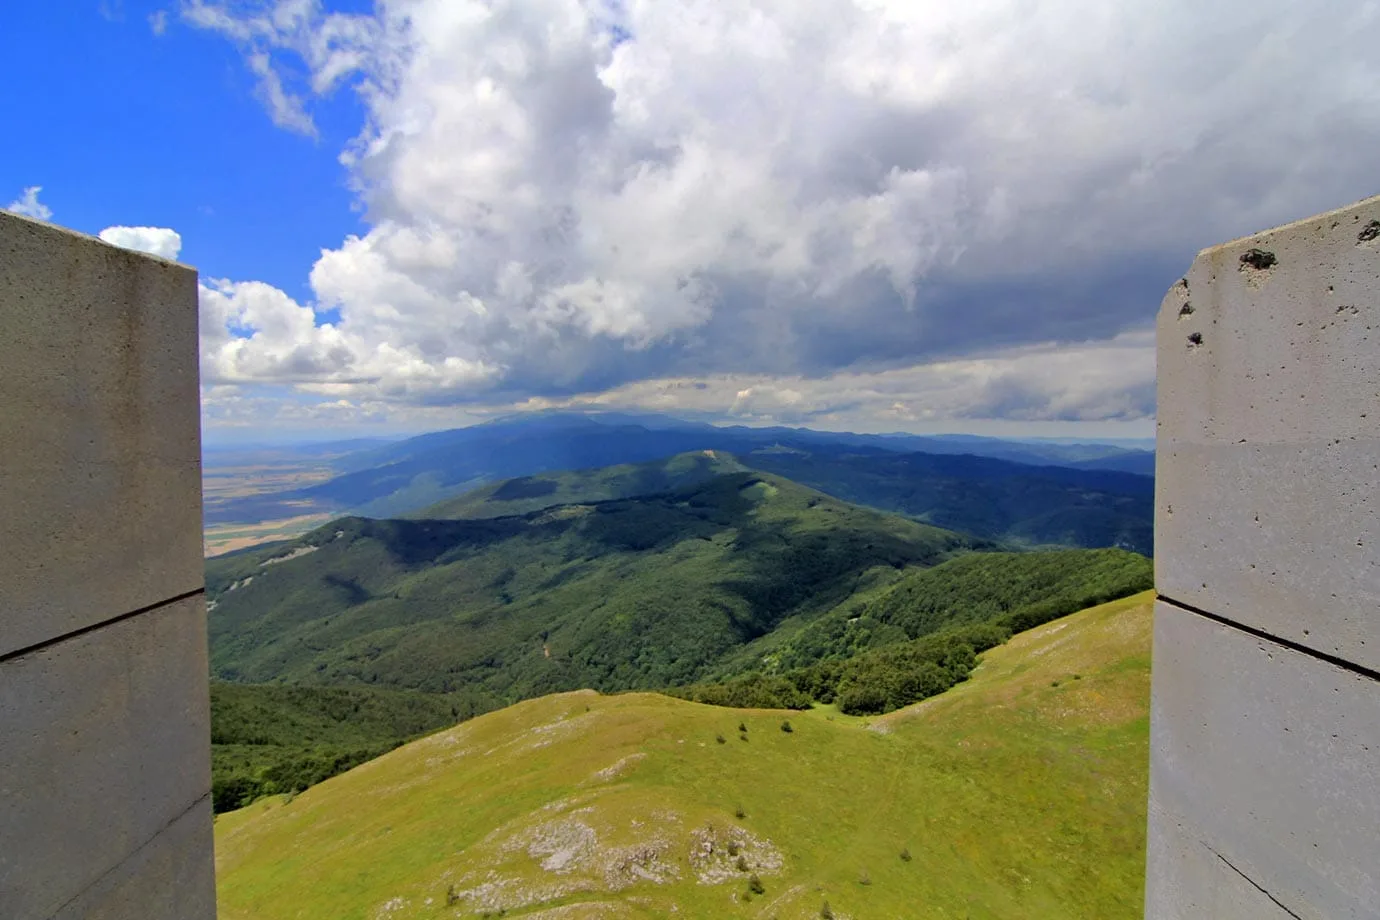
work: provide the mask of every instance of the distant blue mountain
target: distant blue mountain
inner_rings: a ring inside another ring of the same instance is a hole
[[[257,521],[312,512],[348,513],[373,517],[399,517],[494,481],[552,472],[652,462],[690,451],[711,450],[730,453],[746,465],[790,478],[834,496],[980,536],[1034,545],[1118,546],[1150,552],[1153,481],[1141,472],[1153,472],[1153,453],[1100,444],[1029,443],[967,436],[868,435],[779,427],[717,426],[650,414],[545,412],[505,417],[475,426],[427,434],[350,453],[330,461],[339,475],[310,487],[228,501],[207,509],[207,523]]]

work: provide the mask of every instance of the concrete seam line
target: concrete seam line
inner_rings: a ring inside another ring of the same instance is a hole
[[[32,654],[61,643],[179,602],[204,594],[206,589],[202,587],[110,618],[8,653],[0,654],[0,664]]]
[[[1240,623],[1220,615],[1180,602],[1161,594],[1157,594],[1158,600],[1187,612],[1192,613],[1231,628],[1325,662],[1344,670],[1373,681],[1380,682],[1380,672],[1328,653],[1322,652],[1295,642]]]
[[[180,813],[167,822],[145,841],[125,855],[121,859],[57,908],[49,916],[49,920],[58,916],[72,904],[77,901],[159,838],[165,832],[204,802],[209,802],[211,795],[210,791],[199,797]]]
[[[1292,910],[1267,890],[1245,873],[1219,852],[1204,842],[1200,841],[1214,856],[1277,906],[1295,920],[1304,920],[1301,916]]]

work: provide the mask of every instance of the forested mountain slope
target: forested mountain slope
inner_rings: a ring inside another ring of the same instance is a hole
[[[685,488],[636,499],[565,505],[516,516],[470,521],[340,519],[295,541],[211,559],[207,569],[213,671],[220,677],[242,681],[355,682],[447,692],[463,689],[497,703],[561,689],[653,688],[697,680],[732,652],[789,620],[808,620],[827,612],[879,578],[893,578],[906,567],[933,565],[981,544],[966,536],[841,502],[775,476],[747,471],[721,474]]]
[[[415,512],[410,517],[435,519],[499,517],[561,504],[637,497],[699,482],[719,473],[750,468],[777,474],[842,500],[904,515],[948,529],[1021,546],[1120,547],[1149,555],[1153,539],[1153,479],[1128,473],[1027,466],[973,456],[842,452],[776,446],[737,456],[721,451],[697,451],[662,460],[596,469],[542,473],[485,486]]]

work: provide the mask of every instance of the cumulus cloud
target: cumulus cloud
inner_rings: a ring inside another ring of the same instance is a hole
[[[1085,0],[822,0],[816,1],[389,0],[371,14],[329,13],[315,0],[242,3],[189,0],[182,17],[238,44],[276,123],[310,135],[312,99],[350,86],[367,113],[359,135],[342,155],[370,228],[324,251],[310,273],[315,302],[302,305],[260,286],[225,282],[203,289],[214,380],[288,382],[336,397],[436,405],[632,392],[676,380],[734,387],[743,412],[771,393],[775,411],[827,402],[829,386],[856,385],[869,406],[891,397],[897,414],[988,412],[1011,418],[1118,418],[1154,411],[1143,372],[1152,348],[1136,336],[1196,248],[1359,198],[1380,186],[1379,66],[1380,4],[1344,2],[1137,0],[1113,5]],[[1122,355],[1129,347],[1142,357],[1093,372],[1070,355]]]
[[[312,307],[301,305],[275,287],[262,283],[213,279],[199,286],[202,378],[212,384],[238,384],[253,383],[294,384],[305,392],[345,395],[361,390],[400,401],[423,402],[430,393],[471,389],[493,373],[491,367],[451,355],[426,360],[386,338],[362,336],[356,328],[348,330],[331,323],[319,323]],[[400,342],[414,337],[398,335]]]
[[[957,424],[997,418],[1020,422],[1055,421],[1073,423],[1100,421],[1126,422],[1144,418],[1154,411],[1155,360],[1153,330],[1122,334],[1107,342],[1072,347],[1050,343],[1009,350],[978,358],[961,359],[874,372],[839,372],[821,377],[751,375],[658,379],[625,384],[597,394],[561,399],[534,398],[523,403],[523,408],[649,408],[755,424],[804,425],[869,431],[951,429]]]
[[[147,19],[150,29],[155,36],[162,37],[166,32],[168,24],[168,14],[166,10],[158,10],[148,15]]]
[[[147,253],[171,260],[176,260],[181,250],[182,242],[180,234],[172,229],[140,226],[111,226],[99,232],[99,238],[107,243],[129,249]]]
[[[42,186],[31,186],[24,189],[19,198],[11,202],[6,208],[9,212],[40,220],[49,220],[52,216],[52,210],[38,200],[38,195],[42,190]]]
[[[1048,343],[1003,351],[988,356],[873,372],[839,372],[820,377],[741,374],[639,380],[596,393],[557,398],[532,397],[514,402],[468,404],[463,407],[392,402],[385,398],[316,395],[307,400],[285,398],[286,390],[224,383],[207,386],[203,400],[207,419],[214,424],[245,427],[279,427],[303,424],[355,428],[384,420],[416,430],[456,426],[515,411],[560,409],[581,410],[642,409],[735,424],[809,426],[828,430],[937,432],[964,429],[997,435],[1066,434],[1147,435],[1140,421],[1153,412],[1155,377],[1154,333],[1149,329],[1121,335],[1107,342],[1071,347]]]

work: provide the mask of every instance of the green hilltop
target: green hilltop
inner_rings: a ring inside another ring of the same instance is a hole
[[[718,474],[688,486],[637,498],[561,505],[514,516],[472,520],[374,520],[346,517],[294,541],[212,559],[207,565],[212,667],[218,677],[246,682],[359,683],[442,692],[464,691],[501,703],[564,689],[652,689],[701,679],[728,654],[790,621],[805,621],[824,614],[878,580],[894,579],[909,567],[933,565],[982,544],[969,537],[838,501],[778,477],[745,471]]]
[[[1151,596],[1147,593],[1080,612],[1023,633],[986,653],[970,680],[939,696],[880,718],[864,721],[821,706],[806,712],[726,709],[645,693],[605,696],[584,690],[527,701],[416,741],[301,793],[219,816],[216,833],[219,914],[224,920],[521,917],[566,920],[651,917],[836,918],[1132,918],[1141,916],[1148,737]]]
[[[460,495],[403,516],[414,519],[479,519],[524,514],[559,505],[578,504],[633,498],[691,488],[724,474],[745,472],[748,468],[723,451],[704,450],[678,454],[667,459],[641,463],[621,464],[591,469],[551,472],[509,479],[476,488]]]
[[[902,515],[929,524],[1020,547],[1120,547],[1147,554],[1151,550],[1153,480],[1148,477],[1016,464],[986,457],[851,451],[832,445],[746,447],[750,452],[734,455],[722,450],[703,450],[679,454],[668,459],[598,468],[540,473],[475,488],[459,496],[407,514],[412,519],[477,519],[524,513],[556,505],[630,498],[691,486],[717,475],[751,469],[781,477],[844,501]]]

